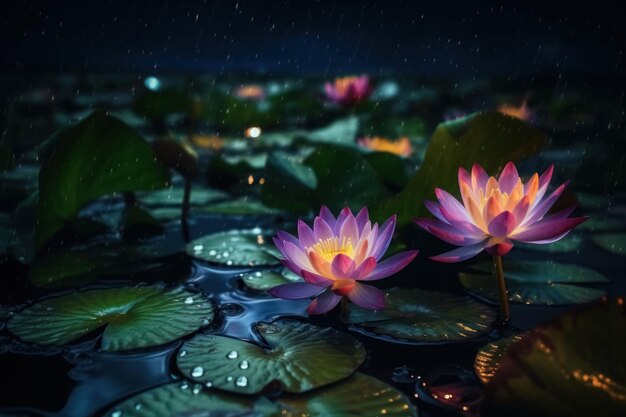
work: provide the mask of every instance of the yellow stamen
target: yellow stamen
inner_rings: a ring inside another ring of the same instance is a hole
[[[352,258],[354,257],[354,251],[353,244],[350,238],[344,236],[340,241],[340,238],[336,236],[324,240],[320,239],[319,241],[310,247],[306,248],[306,252],[313,251],[327,261],[332,261],[337,254],[344,254]]]

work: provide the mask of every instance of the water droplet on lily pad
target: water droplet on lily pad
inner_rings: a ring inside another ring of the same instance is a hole
[[[252,266],[275,265],[279,264],[279,260],[280,255],[271,242],[270,236],[274,233],[271,231],[262,232],[260,228],[248,230],[234,230],[206,235],[195,240],[187,245],[187,253],[192,256],[209,262],[232,266]],[[194,249],[201,245],[203,250],[197,251]]]
[[[248,382],[247,378],[244,376],[239,376],[235,382],[236,386],[240,387],[244,387],[247,386]]]
[[[192,369],[191,376],[196,378],[201,377],[204,373],[204,371],[202,367],[198,366]]]
[[[223,336],[200,334],[185,342],[184,349],[189,353],[184,357],[176,359],[178,369],[187,374],[196,366],[202,366],[205,371],[203,376],[191,379],[205,384],[209,380],[217,388],[230,391],[251,394],[263,391],[271,381],[280,382],[286,392],[299,393],[332,383],[351,375],[365,358],[365,351],[362,344],[352,336],[330,328],[324,328],[292,320],[279,320],[270,324],[262,323],[257,326],[257,331],[267,344],[265,348],[252,343]],[[245,380],[239,379],[242,370],[246,370],[245,385],[229,383]],[[245,360],[232,361],[239,357],[245,357]]]
[[[65,345],[99,328],[103,328],[101,342],[102,350],[113,351],[142,348],[166,343],[196,331],[201,327],[200,319],[212,317],[213,308],[200,310],[191,305],[173,301],[184,297],[190,298],[192,303],[203,298],[200,294],[193,294],[181,287],[167,291],[161,286],[140,286],[89,290],[47,299],[30,306],[15,315],[8,323],[9,330],[23,340],[43,345]],[[54,307],[51,312],[47,307]]]

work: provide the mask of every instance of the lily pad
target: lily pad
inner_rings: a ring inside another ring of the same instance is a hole
[[[374,417],[383,416],[406,417],[417,416],[417,411],[408,398],[400,391],[372,377],[358,373],[347,380],[304,395],[279,397],[278,402],[282,407],[281,415],[285,415],[289,417],[312,416],[337,417]]]
[[[520,160],[539,151],[546,142],[546,138],[544,134],[521,120],[494,112],[482,112],[449,122],[439,124],[431,139],[422,164],[419,170],[400,193],[371,208],[372,217],[377,220],[388,218],[391,214],[397,214],[399,224],[408,224],[413,217],[429,214],[421,201],[432,198],[435,186],[447,190],[457,189],[457,173],[458,167],[470,168],[474,163],[478,163],[489,172],[494,172],[504,166],[507,162]]]
[[[91,290],[48,299],[39,302],[14,315],[7,324],[10,331],[25,341],[43,345],[64,345],[104,326],[101,343],[103,351],[115,351],[142,348],[166,343],[191,333],[208,324],[213,319],[213,305],[199,294],[189,292],[180,287],[169,291],[161,287],[149,287],[145,286]]]
[[[516,334],[514,335],[499,339],[484,346],[478,351],[474,361],[474,370],[483,383],[487,383],[491,380],[508,348],[514,343],[522,339],[524,335]]]
[[[388,291],[386,295],[386,306],[384,310],[366,310],[355,306],[351,307],[347,322],[355,325],[365,333],[377,336],[389,337],[405,343],[438,343],[468,340],[486,333],[490,331],[497,315],[491,308],[465,297],[461,297],[445,293],[415,289],[405,289],[395,288]]]
[[[115,406],[102,415],[105,417],[160,417],[183,416],[239,416],[252,415],[253,403],[246,398],[218,392],[204,387],[200,384],[188,381],[180,381],[158,387],[134,396]]]
[[[80,123],[59,133],[54,148],[42,167],[39,176],[39,193],[38,220],[36,232],[36,244],[39,246],[59,231],[68,220],[72,219],[85,204],[98,197],[112,193],[158,189],[167,186],[170,178],[166,168],[157,162],[154,153],[150,147],[137,132],[119,120],[102,112],[95,112]]]
[[[190,256],[210,262],[230,266],[247,266],[276,265],[280,263],[278,259],[279,254],[271,242],[271,233],[264,232],[259,228],[247,230],[234,230],[207,235],[194,240],[187,245],[186,250]]]
[[[490,400],[487,405],[488,415],[507,416],[589,416],[594,415],[617,416],[626,415],[626,368],[623,359],[626,348],[626,313],[623,299],[601,302],[588,309],[569,312],[546,324],[533,330],[522,340],[510,346],[487,388]]]
[[[351,116],[347,118],[338,120],[326,127],[308,132],[303,136],[308,140],[314,142],[347,146],[356,146],[355,140],[359,125],[358,117],[354,116]]]
[[[304,281],[303,279],[286,268],[282,268],[281,270],[277,271],[272,270],[256,271],[245,274],[240,277],[245,286],[256,291],[266,291],[276,286],[288,283]]]
[[[269,207],[258,201],[250,200],[247,198],[241,198],[233,200],[217,203],[205,206],[198,210],[201,212],[206,213],[232,215],[269,215],[283,213],[280,210]]]
[[[626,253],[626,233],[614,233],[612,234],[604,234],[598,235],[593,237],[594,242],[603,249],[611,253],[618,255],[624,256]]]
[[[170,187],[165,189],[152,192],[146,192],[138,193],[137,196],[141,203],[148,206],[178,206],[182,205],[184,191],[182,187]],[[202,205],[221,199],[228,197],[228,194],[221,191],[203,187],[196,187],[192,189],[190,196],[190,205],[195,206]]]
[[[184,344],[177,357],[177,366],[184,375],[195,381],[231,392],[251,394],[259,393],[269,386],[278,383],[288,393],[302,393],[347,378],[361,365],[365,358],[365,350],[362,344],[350,335],[339,332],[331,328],[323,328],[291,320],[280,320],[269,324],[262,323],[257,325],[256,329],[267,344],[267,348],[232,338],[207,334],[199,334]]]
[[[581,249],[584,241],[583,237],[579,234],[574,234],[570,233],[559,241],[549,244],[544,245],[530,244],[525,244],[521,243],[515,245],[525,250],[555,253],[573,252]]]
[[[583,223],[577,226],[577,230],[581,231],[582,230],[589,231],[593,233],[600,232],[609,232],[617,230],[624,228],[624,223],[613,219],[603,219],[592,217]]]
[[[537,261],[509,261],[504,264],[509,301],[527,304],[552,305],[565,305],[592,302],[607,293],[603,290],[586,286],[572,285],[570,284],[596,284],[610,282],[607,278],[594,270],[576,265]],[[493,274],[494,266],[490,263],[480,263],[474,268],[486,274],[460,273],[460,280],[463,286],[471,293],[490,302],[495,303],[499,300],[497,283]]]

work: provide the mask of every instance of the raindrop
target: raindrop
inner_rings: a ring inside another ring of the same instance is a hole
[[[248,381],[246,377],[244,376],[239,376],[236,381],[236,385],[239,387],[243,387],[247,386]]]
[[[216,250],[210,250],[209,253],[210,256],[215,256],[217,254]]]
[[[249,368],[249,362],[247,360],[243,360],[239,365],[240,369],[244,370]]]
[[[187,304],[193,304],[194,300],[193,301],[193,297],[189,296],[190,297],[185,298],[184,303]]]
[[[197,384],[193,387],[192,391],[195,395],[196,394],[200,393],[202,389],[202,385],[201,384]]]
[[[207,388],[211,388],[213,386],[212,381],[207,381],[205,384],[205,385]]]
[[[231,382],[233,381],[233,377],[231,376],[227,376],[226,380],[227,382]]]
[[[141,410],[142,406],[142,404],[141,403],[137,403],[137,405],[136,403],[134,407],[137,411]]]
[[[186,356],[187,352],[185,350],[181,350],[179,353],[179,357],[182,357]]]
[[[238,352],[233,350],[228,353],[226,357],[229,359],[236,359],[238,356]]]
[[[188,389],[189,386],[187,382],[185,381],[183,381],[180,386],[181,389],[184,390]]]
[[[204,317],[200,319],[201,325],[205,326],[209,324],[210,322],[210,320],[208,318]]]
[[[194,377],[200,377],[203,375],[204,371],[202,367],[200,366],[196,366],[198,367],[193,368],[191,372],[191,376]]]
[[[116,410],[118,411],[114,411],[111,415],[111,417],[121,417],[123,413],[121,412],[123,411]]]

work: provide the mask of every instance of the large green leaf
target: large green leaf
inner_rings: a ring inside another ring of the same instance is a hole
[[[483,383],[487,383],[491,380],[508,348],[514,343],[522,339],[523,335],[516,334],[495,341],[487,344],[480,349],[477,354],[474,361],[474,370]]]
[[[286,268],[282,268],[278,271],[270,270],[256,271],[244,274],[240,277],[245,286],[256,291],[265,291],[279,285],[296,282],[303,281],[303,279]]]
[[[610,233],[608,234],[601,234],[593,237],[594,242],[599,246],[605,250],[617,255],[625,256],[626,252],[626,233]]]
[[[113,407],[101,416],[106,417],[178,417],[186,416],[190,417],[233,416],[241,416],[252,415],[253,403],[246,398],[218,392],[205,388],[200,384],[187,381],[180,381],[165,385],[143,392],[128,399]]]
[[[479,163],[490,173],[495,174],[509,161],[518,161],[540,150],[546,140],[542,133],[521,120],[495,112],[485,112],[472,115],[465,118],[440,124],[435,131],[432,137],[421,167],[402,192],[372,208],[372,216],[378,220],[386,218],[396,212],[399,224],[406,224],[414,217],[428,215],[422,200],[434,198],[434,188],[438,187],[458,194],[457,172],[459,167],[470,168],[475,163]]]
[[[492,416],[592,416],[596,415],[611,416],[626,416],[626,364],[623,359],[626,351],[626,314],[623,299],[602,302],[588,309],[569,312],[547,324],[533,330],[520,341],[510,346],[487,387],[491,397],[487,408]]]
[[[604,295],[606,291],[595,288],[570,284],[601,284],[609,281],[605,276],[593,270],[578,265],[539,261],[505,261],[505,279],[510,301],[528,304],[553,305],[563,305],[590,302]],[[480,263],[474,267],[483,274],[460,273],[460,281],[471,293],[495,303],[499,300],[497,281],[493,274],[494,266],[490,263]]]
[[[25,341],[43,345],[62,345],[71,342],[92,331],[104,327],[101,344],[103,350],[112,351],[135,349],[167,343],[189,334],[210,323],[213,316],[213,305],[199,294],[189,292],[181,288],[167,291],[160,287],[149,287],[145,286],[91,290],[48,299],[36,303],[13,316],[8,323],[9,330]]]
[[[515,245],[520,249],[545,253],[561,253],[578,251],[582,248],[584,241],[583,237],[578,233],[571,233],[561,239],[552,243],[543,245],[520,243]]]
[[[203,236],[192,241],[186,247],[186,251],[190,256],[210,262],[230,266],[247,266],[276,265],[280,263],[278,258],[279,254],[271,242],[271,233],[264,232],[259,228],[247,230],[233,230],[225,232],[220,232]]]
[[[247,215],[266,215],[283,213],[280,210],[268,207],[259,201],[249,199],[246,197],[241,198],[217,203],[202,207],[197,211],[204,213],[231,215],[238,215],[242,216]]]
[[[417,411],[408,398],[400,391],[372,377],[357,373],[347,380],[304,395],[292,395],[279,398],[278,402],[282,407],[281,414],[290,417],[312,416],[329,417],[378,417],[382,416],[405,417],[417,416]]]
[[[270,206],[297,212],[306,212],[310,207],[313,193],[318,184],[317,178],[312,168],[302,164],[283,152],[274,152],[269,155],[266,166],[265,179],[265,183],[261,192],[262,202]]]
[[[461,297],[439,292],[428,291],[417,289],[405,289],[395,288],[388,291],[386,295],[386,307],[382,310],[366,310],[353,305],[346,321],[369,333],[375,335],[387,336],[404,341],[423,343],[436,343],[452,341],[463,341],[486,333],[491,330],[496,316],[494,311],[490,308],[465,297]]]
[[[262,201],[271,206],[293,211],[306,212],[311,209],[318,210],[321,205],[326,205],[336,211],[346,206],[358,209],[387,195],[382,176],[370,165],[365,157],[358,150],[337,146],[321,145],[300,164],[281,153],[273,153],[268,160],[265,177],[266,182],[262,190]]]
[[[365,350],[362,344],[351,336],[337,331],[331,328],[323,328],[291,320],[280,320],[269,324],[262,323],[255,326],[258,332],[267,344],[267,348],[232,338],[207,334],[199,334],[184,344],[177,358],[177,366],[185,376],[203,384],[210,384],[215,387],[232,392],[251,394],[261,392],[271,384],[279,383],[286,392],[301,393],[347,378],[360,366],[365,358]]]
[[[183,201],[184,189],[181,187],[176,187],[172,186],[165,189],[152,192],[146,192],[138,193],[137,197],[141,203],[150,206],[181,206]],[[190,205],[195,206],[202,205],[221,199],[228,197],[228,195],[222,191],[203,187],[193,187],[190,196]]]
[[[157,189],[165,187],[169,180],[167,170],[156,161],[154,153],[146,142],[134,130],[115,118],[97,111],[77,125],[60,132],[55,148],[42,167],[39,176],[39,194],[38,223],[36,231],[36,244],[40,245],[51,237],[87,203],[100,196],[120,192]]]

